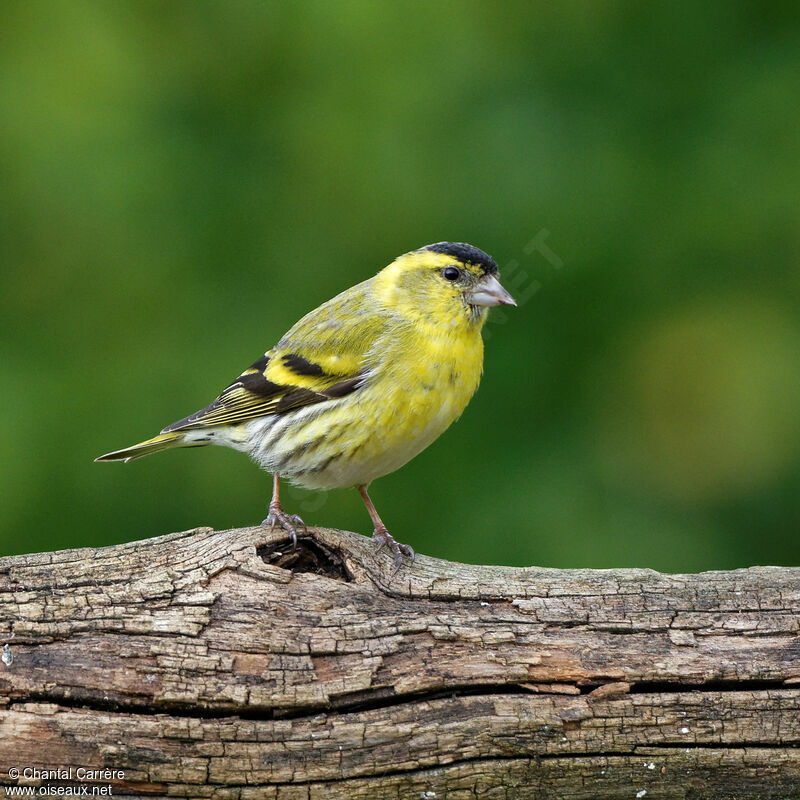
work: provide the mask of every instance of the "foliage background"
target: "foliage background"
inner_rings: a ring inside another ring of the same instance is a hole
[[[598,567],[634,565],[681,571],[800,561],[800,202],[800,15],[795,2],[496,2],[426,3],[95,0],[5,1],[0,39],[0,382],[0,553],[10,553],[119,542],[202,525],[231,528],[263,518],[270,480],[239,453],[216,448],[171,452],[123,466],[93,464],[93,456],[150,437],[164,425],[204,405],[308,309],[374,272],[401,252],[438,240],[467,240],[493,253],[522,304],[489,324],[484,383],[459,423],[408,467],[375,483],[373,497],[395,535],[425,553],[463,561]],[[287,505],[310,522],[370,532],[368,519],[354,490],[319,494],[290,490]],[[525,248],[538,234],[555,255]]]

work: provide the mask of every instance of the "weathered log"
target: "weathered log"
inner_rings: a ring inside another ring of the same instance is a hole
[[[364,536],[314,528],[293,552],[280,532],[258,527],[218,532],[202,529],[106,548],[0,558],[0,786],[106,787],[115,796],[309,799],[398,798],[777,798],[800,797],[800,569],[761,568],[694,575],[664,575],[648,570],[567,570],[470,566],[421,557],[394,575],[392,560]],[[73,770],[59,776],[33,770]]]

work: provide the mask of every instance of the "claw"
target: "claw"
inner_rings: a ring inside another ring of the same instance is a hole
[[[385,545],[392,553],[395,566],[393,574],[397,573],[403,564],[404,556],[413,562],[415,555],[414,550],[408,545],[397,542],[391,535],[386,528],[376,528],[373,533],[373,537],[378,543],[376,554],[381,552]]]
[[[293,549],[297,547],[298,529],[299,527],[305,535],[307,530],[306,526],[302,519],[296,514],[290,515],[283,511],[282,507],[277,503],[270,503],[268,516],[260,524],[270,526],[271,530],[278,526],[288,533],[291,540]]]

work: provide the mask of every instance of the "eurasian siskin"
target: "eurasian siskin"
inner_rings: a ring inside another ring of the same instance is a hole
[[[273,494],[265,524],[282,526],[296,543],[297,528],[304,526],[299,516],[286,514],[279,501],[279,477],[309,489],[326,489],[355,486],[360,492],[374,525],[374,539],[391,550],[397,565],[414,554],[411,548],[393,540],[366,492],[370,482],[401,467],[435,440],[461,414],[479,384],[483,360],[482,328],[490,306],[516,303],[499,283],[497,264],[484,252],[468,244],[441,242],[402,255],[370,279],[348,289],[304,316],[274,347],[241,374],[210,405],[164,428],[158,436],[127,448],[100,456],[96,461],[127,461],[168,448],[217,444],[246,452],[274,477]]]

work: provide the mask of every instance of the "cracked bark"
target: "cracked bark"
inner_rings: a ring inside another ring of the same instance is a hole
[[[292,552],[280,532],[253,528],[218,532],[202,529],[106,548],[0,558],[0,786],[16,785],[8,769],[116,769],[125,775],[109,781],[115,796],[297,799],[468,798],[800,798],[800,569],[762,568],[695,575],[664,575],[648,570],[558,570],[468,566],[422,557],[393,576],[389,556],[375,557],[371,540],[349,533],[317,528]]]

